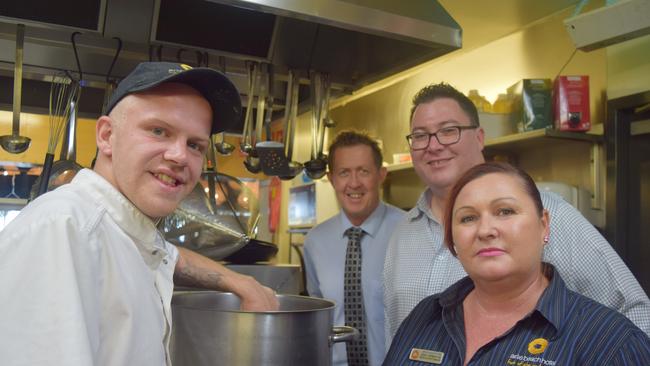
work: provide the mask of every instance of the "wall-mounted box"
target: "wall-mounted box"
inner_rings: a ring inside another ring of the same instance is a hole
[[[589,51],[608,46],[645,35],[650,34],[650,0],[622,0],[607,6],[569,18],[564,21],[567,31],[578,49]]]

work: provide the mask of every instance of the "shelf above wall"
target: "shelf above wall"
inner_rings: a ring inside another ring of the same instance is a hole
[[[558,143],[565,143],[572,141],[594,144],[601,144],[604,140],[602,133],[602,125],[595,125],[593,130],[587,133],[560,131],[551,129],[541,129],[508,135],[499,137],[485,141],[485,153],[490,154],[497,152],[512,152],[545,147],[549,147]],[[392,164],[387,166],[388,172],[395,172],[414,168],[412,162],[404,162],[406,163]]]
[[[11,208],[20,209],[29,202],[28,201],[27,199],[13,198],[8,198],[4,197],[6,198],[0,198],[0,206],[4,207],[5,209],[7,208]]]
[[[547,147],[555,143],[565,143],[568,141],[575,141],[593,144],[603,142],[603,138],[602,134],[598,134],[574,132],[560,131],[549,129],[539,129],[500,137],[485,141],[485,148],[488,152],[500,150],[511,151],[517,151],[542,147]]]

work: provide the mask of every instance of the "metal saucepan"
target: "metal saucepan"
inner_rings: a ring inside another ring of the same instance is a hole
[[[248,243],[239,250],[228,256],[223,259],[226,262],[237,264],[250,264],[258,262],[268,261],[277,254],[278,250],[277,245],[256,239],[249,239]]]
[[[284,127],[284,143],[273,141],[265,141],[257,144],[256,148],[259,153],[263,172],[269,176],[277,176],[284,180],[291,180],[303,170],[302,164],[291,160],[293,153],[293,145],[294,127],[297,111],[298,94],[299,84],[299,76],[291,69],[288,76],[287,91],[287,96],[285,104]],[[267,117],[270,117],[268,111]]]
[[[335,304],[330,301],[316,298],[290,295],[276,295],[280,305],[279,311],[259,312],[247,312],[238,310],[240,306],[239,299],[234,294],[209,291],[176,292],[172,300],[173,323],[170,347],[172,363],[177,366],[235,365],[239,366],[258,365],[275,366],[298,365],[321,366],[331,365],[331,348],[334,343],[354,340],[358,335],[358,331],[350,327],[333,327],[333,311]]]

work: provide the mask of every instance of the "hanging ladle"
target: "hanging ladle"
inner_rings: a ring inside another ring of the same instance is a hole
[[[220,140],[214,143],[216,151],[220,154],[226,156],[230,155],[234,150],[235,146],[225,141],[225,132],[222,132],[218,135],[220,135]]]
[[[323,104],[323,92],[329,88],[329,78],[319,72],[313,72],[310,81],[312,106],[312,129],[311,134],[312,138],[311,155],[311,160],[305,162],[305,173],[312,179],[320,179],[326,174],[327,168],[327,162],[326,158],[323,154],[323,146],[325,130],[325,123],[322,117],[322,113],[325,108]]]
[[[19,154],[27,150],[31,144],[31,139],[25,136],[20,136],[20,122],[21,102],[23,57],[25,28],[24,24],[18,24],[16,32],[16,48],[15,59],[14,82],[13,109],[12,134],[8,135],[0,136],[0,146],[9,153],[15,154]]]
[[[214,142],[214,146],[217,152],[222,155],[227,156],[231,154],[235,150],[235,146],[225,141],[225,130],[219,134],[220,136],[220,141]],[[225,57],[221,56],[219,58],[219,64],[220,70],[225,76],[226,72],[226,64]],[[207,66],[207,53],[206,55],[206,68]]]
[[[257,69],[259,73],[259,82],[254,77],[252,90],[258,89],[257,98],[257,105],[255,118],[255,122],[248,122],[250,123],[248,127],[251,147],[247,157],[245,158],[244,165],[249,172],[256,174],[262,171],[258,150],[253,146],[262,140],[262,133],[264,122],[264,114],[266,101],[267,91],[268,70],[262,65],[258,65]],[[247,112],[247,116],[250,116],[250,120],[253,121],[252,114],[252,99],[249,99],[248,103],[251,107],[250,114],[248,109]],[[255,130],[255,137],[253,141],[252,137],[252,131]],[[249,98],[253,95],[252,93]]]
[[[292,160],[295,131],[295,125],[297,117],[298,104],[299,100],[299,75],[290,72],[289,76],[289,80],[291,87],[291,98],[287,102],[285,106],[285,130],[284,143],[286,158],[289,160],[288,165],[288,174],[283,174],[278,177],[283,180],[288,180],[292,179],[301,172],[304,168],[302,164],[296,161]],[[287,116],[286,109],[289,108],[289,113]]]
[[[296,116],[297,110],[299,83],[299,77],[295,74],[293,70],[289,70],[285,105],[284,126],[284,136],[283,143],[275,141],[265,141],[257,144],[256,147],[260,155],[262,169],[265,174],[271,176],[277,176],[281,179],[286,180],[292,179],[301,172],[303,168],[302,164],[291,160],[293,153],[294,123]]]
[[[240,150],[245,153],[248,154],[254,149],[251,141],[252,137],[252,114],[254,95],[257,76],[257,63],[251,62],[247,62],[246,64],[248,80],[248,88],[246,112],[245,115],[242,140],[240,144]]]

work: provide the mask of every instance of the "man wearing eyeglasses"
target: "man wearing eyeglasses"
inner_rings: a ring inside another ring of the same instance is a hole
[[[444,246],[441,218],[448,192],[457,179],[471,167],[483,162],[484,131],[480,126],[477,111],[471,100],[448,84],[442,83],[425,87],[414,96],[410,122],[410,133],[407,138],[415,172],[428,187],[421,195],[415,207],[408,212],[405,219],[394,230],[387,252],[384,270],[384,300],[386,320],[386,337],[388,346],[400,324],[420,300],[430,295],[441,292],[466,275],[460,263]],[[542,191],[542,201],[552,217],[550,238],[544,253],[544,261],[553,264],[571,289],[621,312],[650,335],[650,301],[632,274],[610,245],[581,214],[557,195]]]

